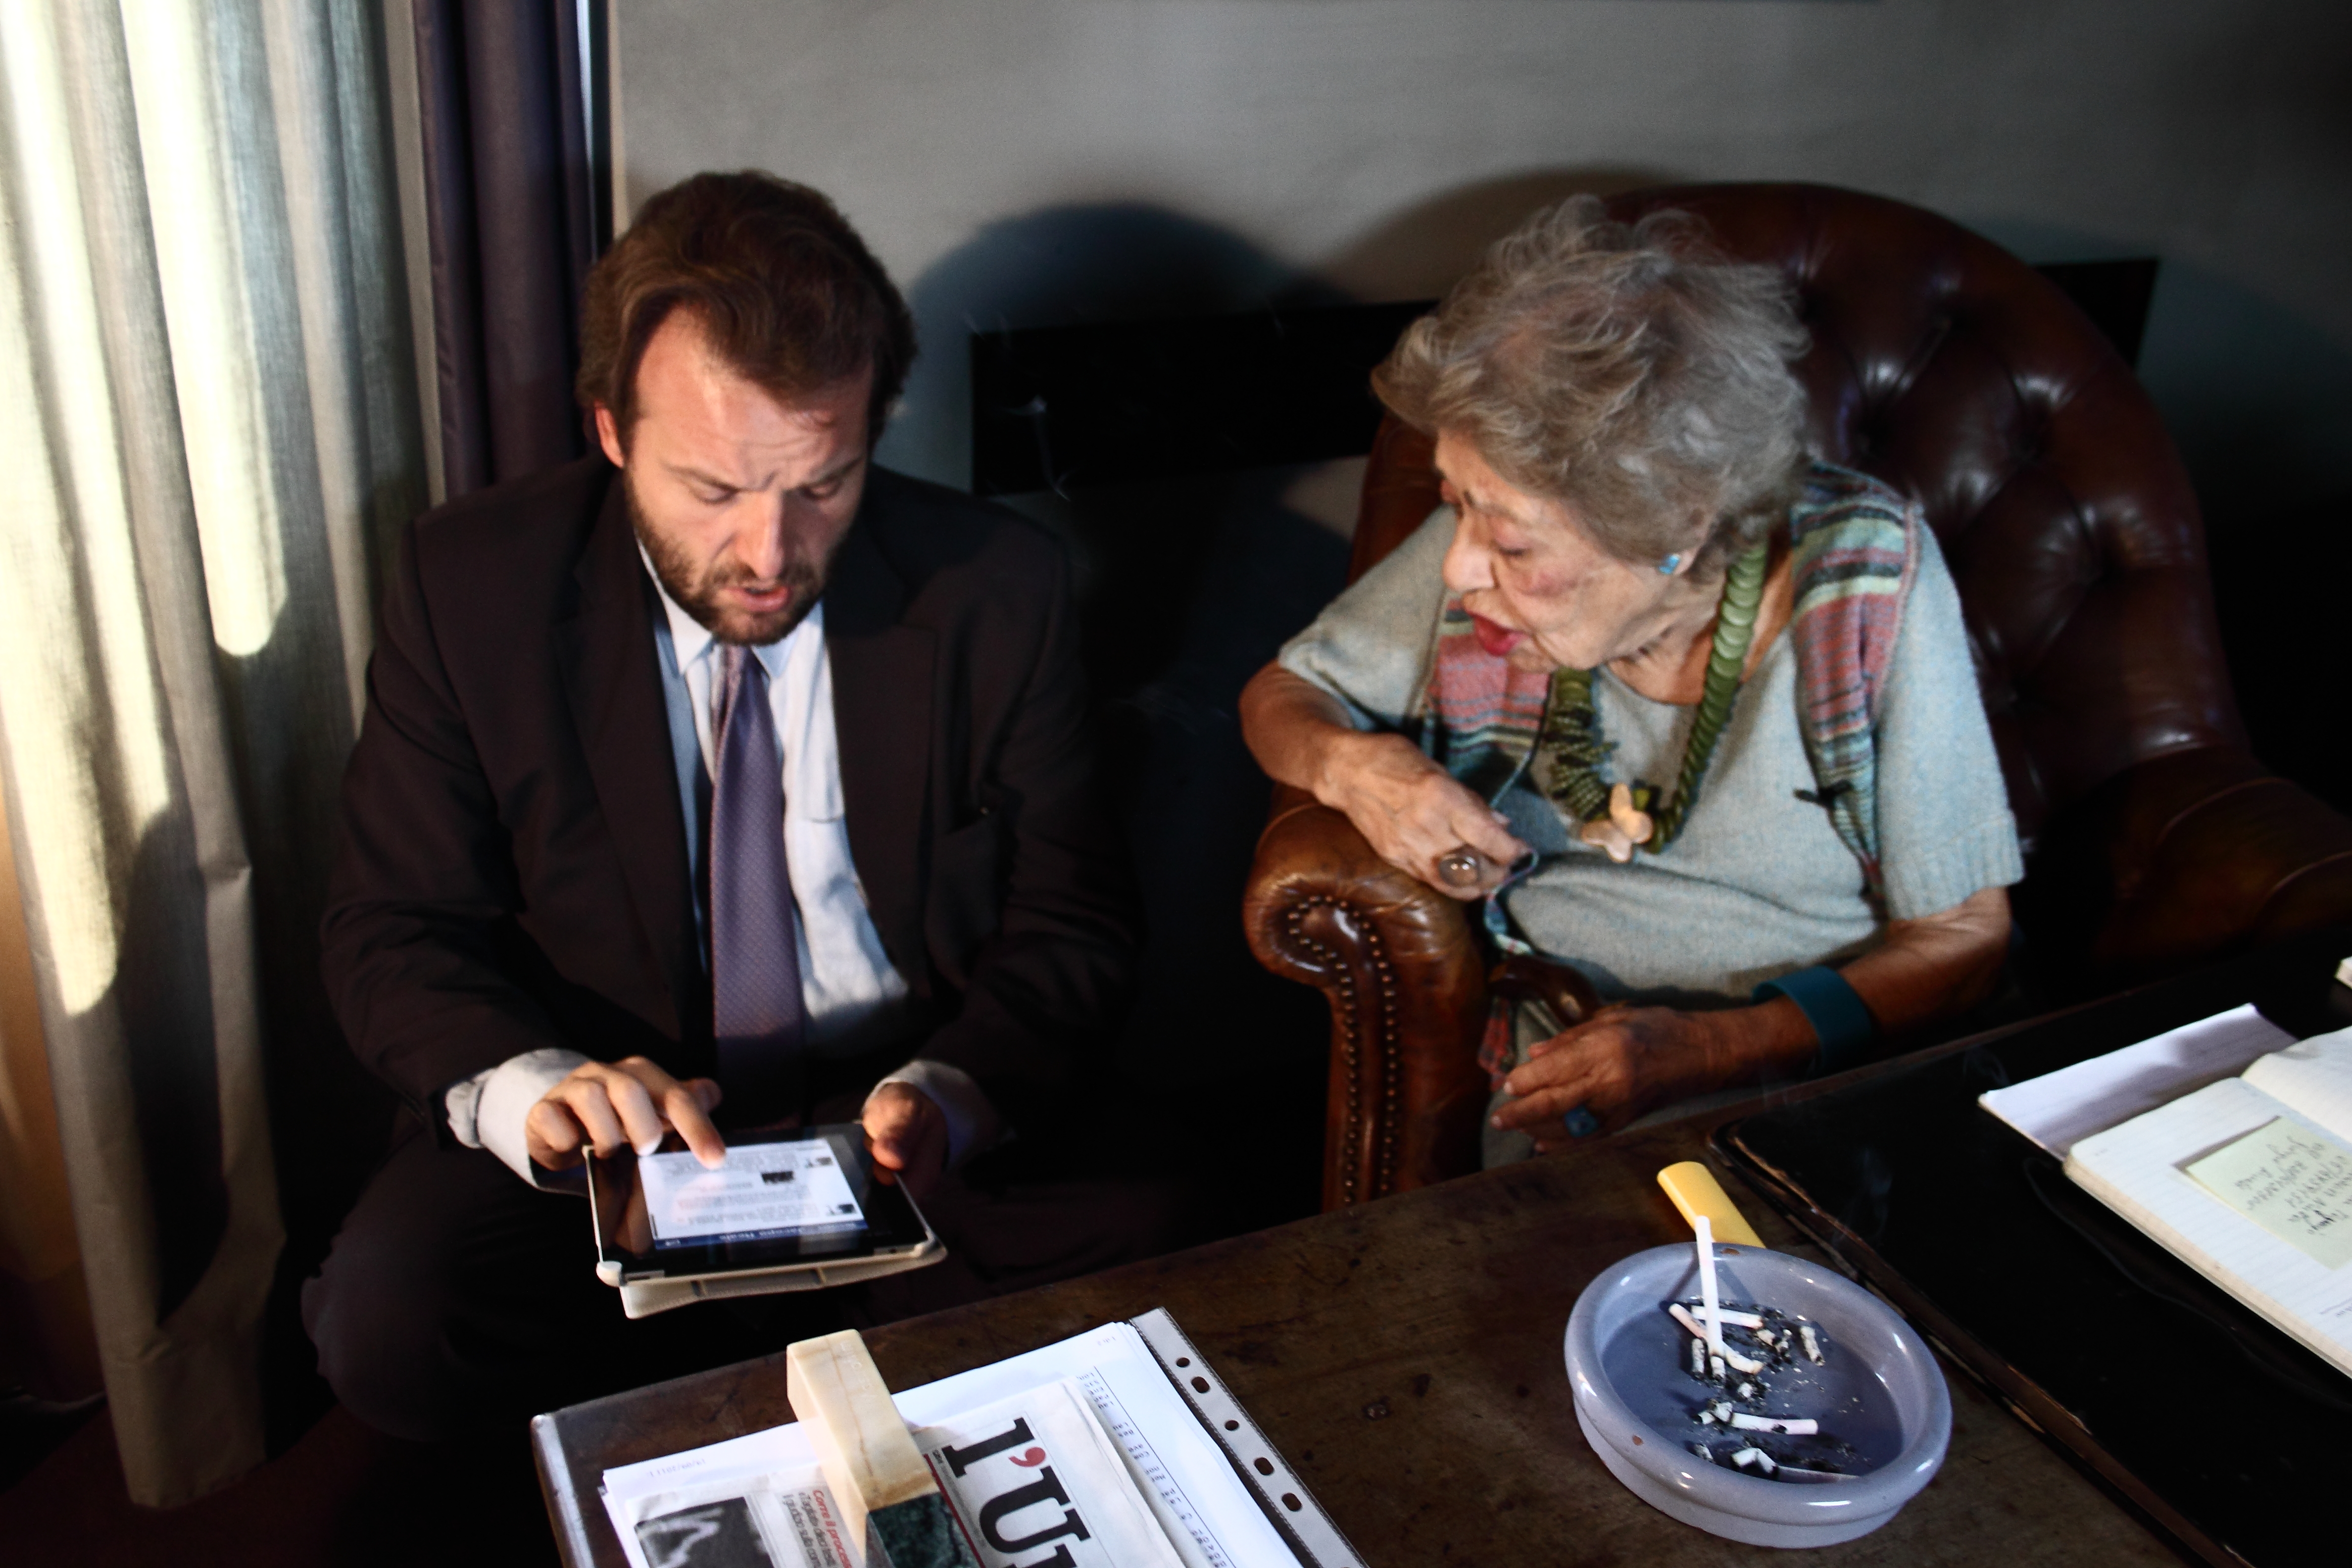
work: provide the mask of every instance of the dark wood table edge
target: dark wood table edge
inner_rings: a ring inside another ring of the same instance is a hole
[[[556,1413],[545,1413],[533,1416],[530,1426],[532,1452],[551,1530],[568,1563],[585,1565],[594,1563],[594,1552],[581,1509],[581,1496],[576,1483],[560,1488],[553,1482],[558,1472],[572,1480],[572,1469],[565,1458]]]

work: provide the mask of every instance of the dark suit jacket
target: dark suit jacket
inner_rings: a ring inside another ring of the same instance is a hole
[[[411,525],[383,598],[365,720],[344,780],[343,828],[322,926],[324,978],[357,1054],[437,1131],[444,1088],[529,1049],[559,1044],[604,1060],[642,1053],[683,1077],[712,1070],[711,998],[696,944],[692,887],[653,632],[659,604],[641,563],[615,471],[595,457],[451,503]],[[874,921],[887,954],[919,1000],[917,1037],[812,1069],[809,1101],[864,1089],[914,1052],[963,1068],[1016,1121],[1039,1115],[1125,1005],[1136,934],[1125,855],[1097,800],[1066,557],[1049,537],[1016,516],[949,490],[875,468],[824,597],[848,839]]]

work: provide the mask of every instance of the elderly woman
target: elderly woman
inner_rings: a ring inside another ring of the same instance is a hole
[[[1575,1027],[1497,1017],[1485,1057],[1497,1086],[1485,1154],[1492,1165],[1706,1093],[1860,1060],[1875,1038],[1916,1029],[1979,1000],[1999,974],[2021,860],[1950,576],[1916,508],[1873,479],[1809,458],[1794,362],[1806,344],[1780,273],[1724,259],[1688,215],[1657,213],[1629,227],[1580,197],[1529,219],[1402,338],[1373,384],[1397,416],[1433,437],[1444,505],[1255,676],[1242,700],[1245,736],[1266,771],[1346,814],[1382,858],[1451,897],[1477,901],[1497,946],[1578,970],[1610,1006]]]

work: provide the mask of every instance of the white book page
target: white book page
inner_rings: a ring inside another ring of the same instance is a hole
[[[1297,1559],[1183,1402],[1130,1324],[1114,1321],[1057,1343],[898,1394],[893,1400],[911,1426],[944,1425],[956,1415],[1060,1378],[1071,1378],[1084,1391],[1186,1568],[1300,1568]],[[795,1423],[604,1472],[604,1490],[609,1513],[616,1498],[758,1475],[814,1463],[814,1451]]]
[[[2238,1074],[2258,1058],[2294,1044],[2294,1037],[2265,1019],[2250,1004],[2190,1024],[2134,1045],[1979,1097],[1979,1104],[2055,1156],[2064,1159],[2077,1141],[2123,1123],[2205,1085]]]
[[[2295,1111],[2239,1078],[2215,1083],[2116,1128],[2074,1142],[2065,1169],[2070,1177],[2263,1315],[2347,1373],[2352,1373],[2352,1263],[2330,1269],[2261,1226],[2204,1188],[2182,1168],[2282,1117],[2302,1122]]]
[[[2352,1028],[2306,1039],[2262,1058],[2242,1074],[2245,1080],[2348,1142],[2352,1142]]]

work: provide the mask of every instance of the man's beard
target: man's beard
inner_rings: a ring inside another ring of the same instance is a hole
[[[779,582],[792,591],[784,608],[763,615],[726,607],[719,599],[723,589],[758,583],[754,574],[740,562],[730,559],[704,574],[677,544],[651,525],[624,470],[625,495],[633,528],[667,594],[720,644],[767,646],[786,637],[813,610],[825,585],[825,565],[793,554],[785,563]]]

